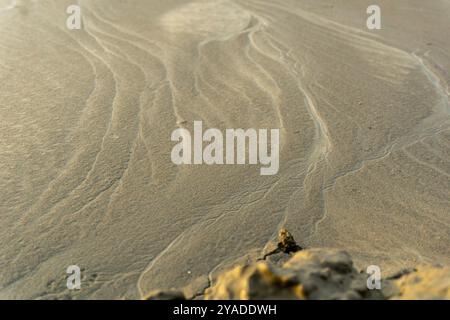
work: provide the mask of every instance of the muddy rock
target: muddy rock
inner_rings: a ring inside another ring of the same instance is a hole
[[[250,265],[237,267],[230,271],[220,275],[214,285],[205,292],[205,299],[325,299],[372,299],[381,298],[381,291],[372,291],[368,289],[366,284],[367,276],[358,272],[353,266],[352,260],[346,252],[332,249],[316,249],[297,252],[286,262],[281,266],[276,266],[266,261],[260,261]]]
[[[239,266],[218,276],[211,287],[205,291],[205,299],[243,299],[247,300],[270,299],[350,299],[354,300],[367,299],[400,299],[411,300],[450,299],[450,267],[422,266],[400,272],[396,275],[382,280],[382,290],[370,290],[367,286],[368,273],[356,271],[350,256],[347,252],[333,249],[311,249],[299,251],[292,255],[284,255],[288,257],[283,264],[273,263],[268,259],[244,266]]]
[[[417,269],[402,276],[397,279],[391,281],[384,291],[385,296],[391,299],[410,300],[431,300],[440,299],[450,300],[450,268],[448,267],[420,266]]]
[[[302,248],[295,242],[294,238],[289,232],[289,231],[284,228],[280,230],[278,237],[278,248],[281,252],[288,253],[296,252],[302,250]]]

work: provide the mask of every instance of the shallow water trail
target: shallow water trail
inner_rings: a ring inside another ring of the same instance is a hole
[[[383,7],[391,12],[392,23],[375,35],[353,19],[366,11],[358,0],[338,1],[332,9],[326,0],[216,0],[210,1],[52,0],[22,3],[26,5],[5,10],[12,2],[0,0],[0,97],[0,217],[2,227],[0,234],[0,298],[140,298],[153,289],[190,286],[197,293],[210,284],[214,273],[239,261],[257,259],[265,246],[276,237],[279,228],[287,227],[302,247],[336,247],[351,251],[358,265],[378,263],[384,270],[416,265],[416,260],[450,263],[448,226],[449,132],[449,101],[445,75],[438,72],[447,65],[449,44],[441,35],[449,20],[442,20],[442,2],[421,2],[424,12],[434,14],[433,25],[427,24],[426,15],[404,7],[417,7],[418,0],[396,0],[395,6],[386,0]],[[256,166],[175,166],[171,161],[171,133],[180,126],[190,131],[195,120],[202,120],[206,127],[224,130],[229,128],[280,129],[280,169],[277,175],[262,177]],[[75,263],[85,270],[81,291],[67,293],[65,269]],[[84,30],[66,30],[67,5],[81,4]],[[412,19],[416,28],[424,29],[422,39],[440,45],[418,49],[415,35],[406,22]]]

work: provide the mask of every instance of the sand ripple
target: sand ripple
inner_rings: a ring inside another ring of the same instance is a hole
[[[152,289],[189,285],[192,295],[208,285],[210,275],[243,256],[253,260],[283,225],[288,227],[302,247],[336,247],[348,250],[359,265],[378,264],[387,272],[422,261],[449,263],[450,119],[448,73],[450,43],[441,36],[448,26],[448,4],[396,1],[396,25],[376,34],[364,30],[364,7],[359,1],[339,1],[333,8],[325,1],[261,0],[167,1],[81,0],[84,30],[70,31],[65,28],[65,9],[72,1],[21,2],[22,10],[15,10],[9,1],[0,2],[0,97],[0,220],[3,230],[0,234],[0,298],[98,298],[139,297]],[[261,177],[256,166],[212,166],[178,167],[170,163],[171,132],[180,125],[192,129],[193,120],[202,120],[205,126],[221,128],[279,128],[281,133],[280,172],[275,176]],[[83,290],[70,294],[65,287],[65,269],[73,263],[84,268]],[[415,39],[417,24],[423,28],[425,44]],[[426,6],[427,11],[412,13],[410,7]],[[424,13],[429,11],[435,22],[430,24]],[[387,12],[395,6],[385,2]]]

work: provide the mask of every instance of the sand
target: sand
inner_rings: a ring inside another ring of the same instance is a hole
[[[256,258],[282,227],[288,228],[302,248],[328,247],[348,250],[359,268],[376,264],[386,274],[421,263],[450,264],[450,115],[449,92],[450,72],[449,1],[379,0],[382,11],[382,30],[366,29],[368,0],[209,0],[114,0],[78,1],[82,11],[83,30],[66,29],[66,9],[74,0],[0,1],[0,295],[4,299],[99,299],[138,298],[154,289],[189,286],[194,293],[207,286],[211,275],[238,260]],[[183,126],[190,130],[197,119],[210,128],[259,128],[280,130],[280,171],[274,176],[260,176],[258,166],[176,166],[170,161],[172,131]],[[69,265],[79,265],[83,274],[81,291],[69,291],[66,287],[66,270]]]

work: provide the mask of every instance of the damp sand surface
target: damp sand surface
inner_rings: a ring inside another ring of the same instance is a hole
[[[0,298],[62,299],[138,298],[153,289],[189,286],[193,295],[203,290],[214,273],[241,259],[255,259],[283,226],[289,229],[303,248],[331,247],[348,250],[359,268],[376,264],[386,273],[423,263],[450,264],[450,110],[449,105],[450,59],[450,5],[448,1],[381,0],[382,30],[366,29],[366,10],[372,1],[278,0],[143,1],[131,0],[80,0],[83,30],[66,29],[66,9],[73,0],[0,1]],[[280,171],[274,176],[260,176],[260,166],[176,166],[170,161],[172,131],[182,126],[190,130],[197,119],[207,128],[259,128],[280,130]],[[77,264],[82,270],[82,290],[70,292],[66,287],[66,268]]]

